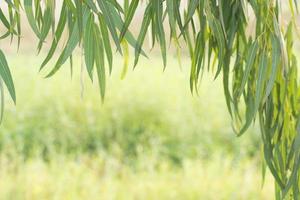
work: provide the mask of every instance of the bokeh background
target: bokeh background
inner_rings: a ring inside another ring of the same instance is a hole
[[[108,78],[105,102],[101,102],[97,81],[91,83],[82,64],[81,50],[77,49],[74,55],[74,64],[72,74],[68,62],[53,78],[45,79],[44,75],[53,68],[54,60],[47,67],[45,71],[39,72],[39,67],[46,55],[48,40],[41,54],[37,55],[36,41],[25,20],[22,41],[19,51],[15,42],[1,41],[0,47],[5,50],[14,80],[17,93],[17,105],[14,105],[7,94],[5,101],[5,114],[0,129],[0,199],[23,200],[65,199],[69,200],[94,199],[143,199],[149,200],[164,199],[206,199],[210,200],[229,199],[261,200],[274,199],[274,182],[269,172],[264,176],[259,128],[254,124],[247,133],[237,138],[231,126],[231,120],[226,108],[221,81],[215,79],[212,73],[205,72],[197,94],[191,94],[189,87],[189,77],[190,63],[186,50],[182,49],[181,66],[173,47],[169,49],[167,69],[163,71],[162,61],[157,49],[147,50],[150,59],[142,58],[135,70],[132,69],[134,54],[130,55],[129,70],[122,81],[123,58],[115,53],[113,72]]]

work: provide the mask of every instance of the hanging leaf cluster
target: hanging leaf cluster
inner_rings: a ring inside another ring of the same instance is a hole
[[[215,78],[221,78],[223,82],[224,94],[228,110],[232,119],[235,131],[238,136],[242,135],[256,120],[260,125],[263,144],[263,151],[265,163],[273,175],[276,181],[276,199],[283,199],[287,198],[298,199],[300,195],[300,114],[300,89],[298,85],[297,57],[294,51],[294,37],[298,32],[297,16],[298,10],[298,0],[165,0],[150,0],[146,1],[132,0],[125,0],[121,3],[116,0],[65,0],[61,1],[51,0],[3,0],[0,4],[0,39],[11,38],[16,38],[19,47],[21,39],[21,12],[25,12],[29,24],[33,32],[39,40],[37,47],[38,53],[42,49],[46,39],[52,36],[51,44],[46,57],[40,67],[41,71],[50,68],[47,77],[54,75],[63,65],[67,60],[71,60],[75,48],[79,47],[83,50],[86,69],[88,75],[92,81],[95,73],[97,78],[102,99],[104,99],[106,78],[113,68],[113,58],[116,52],[124,56],[125,63],[124,74],[127,68],[129,46],[134,50],[134,68],[138,63],[140,56],[147,56],[143,48],[147,34],[150,34],[152,46],[159,45],[164,68],[167,64],[167,52],[169,44],[173,44],[179,53],[182,48],[187,48],[191,59],[190,76],[190,90],[195,93],[205,70],[212,72]],[[9,68],[3,52],[0,48],[0,85],[2,101],[1,108],[3,114],[3,82],[14,102],[16,102],[15,90]],[[133,20],[139,9],[140,4],[144,5],[143,13],[138,34],[133,34],[130,30]],[[58,49],[59,44],[63,44],[63,49],[59,54],[54,66],[46,66],[53,58]],[[285,7],[289,8],[290,16],[282,15]]]

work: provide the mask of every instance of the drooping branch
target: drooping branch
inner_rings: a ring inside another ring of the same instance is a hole
[[[237,135],[242,135],[256,120],[260,123],[265,162],[276,180],[276,188],[280,198],[284,198],[288,195],[297,200],[299,194],[300,146],[299,95],[297,61],[293,48],[293,36],[297,29],[297,24],[295,14],[298,10],[297,5],[298,1],[270,0],[190,0],[186,1],[176,0],[151,0],[147,1],[127,0],[122,4],[115,0],[65,0],[61,1],[49,0],[16,0],[12,1],[6,0],[1,6],[0,17],[3,34],[0,39],[16,37],[19,46],[21,39],[21,12],[25,12],[30,26],[32,30],[39,40],[36,48],[40,52],[46,39],[52,33],[53,37],[50,49],[40,68],[44,70],[54,54],[63,37],[65,29],[67,33],[67,41],[57,61],[47,77],[54,75],[68,59],[72,59],[73,50],[78,46],[83,49],[85,62],[88,75],[92,80],[94,71],[97,75],[102,99],[105,95],[105,78],[113,68],[113,52],[116,50],[127,58],[128,52],[127,44],[134,49],[135,66],[138,62],[140,55],[146,56],[143,46],[147,32],[151,33],[152,45],[158,44],[160,48],[164,66],[167,66],[167,40],[179,48],[186,47],[189,51],[191,62],[190,87],[192,92],[196,91],[203,71],[207,70],[215,72],[215,77],[223,79],[224,94],[229,112],[232,118]],[[12,78],[3,52],[0,49],[0,75],[13,100],[16,101]],[[138,35],[132,34],[129,29],[141,2],[145,4],[145,8]],[[288,20],[282,16],[282,4],[289,4],[291,15]],[[250,24],[254,24],[254,29],[249,31]],[[57,9],[61,9],[59,16],[55,14]],[[188,3],[183,10],[182,3]],[[8,6],[7,13],[2,10]],[[171,32],[168,37],[166,29]]]

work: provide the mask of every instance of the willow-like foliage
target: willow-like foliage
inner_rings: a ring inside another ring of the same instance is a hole
[[[118,51],[127,60],[129,47],[133,48],[135,53],[134,67],[138,62],[140,56],[146,56],[143,46],[147,34],[151,32],[151,40],[153,47],[156,43],[160,48],[164,67],[167,63],[167,48],[171,42],[180,52],[180,48],[187,48],[191,59],[190,86],[192,92],[196,92],[203,70],[213,71],[215,78],[222,78],[226,103],[237,135],[242,135],[256,119],[260,124],[263,147],[264,161],[276,180],[276,199],[282,199],[289,198],[298,199],[300,195],[299,191],[300,153],[300,90],[298,84],[297,58],[293,50],[293,38],[297,30],[296,14],[298,13],[297,0],[150,0],[146,1],[132,0],[125,0],[121,3],[116,0],[64,0],[60,1],[52,0],[1,0],[0,5],[0,39],[11,38],[16,38],[19,46],[21,39],[22,16],[21,11],[25,13],[30,26],[33,32],[39,40],[37,47],[39,53],[47,37],[52,34],[52,43],[47,55],[40,67],[42,71],[56,52],[59,44],[63,43],[64,47],[54,66],[47,66],[52,67],[47,77],[54,75],[72,55],[74,49],[78,46],[83,49],[86,70],[91,80],[96,72],[102,99],[105,95],[105,78],[112,71],[114,52]],[[1,108],[3,114],[3,90],[2,81],[7,88],[12,99],[16,102],[15,88],[4,53],[0,48],[0,85],[2,101]],[[140,4],[144,4],[145,8],[139,32],[136,36],[130,32],[129,28]],[[290,16],[283,15],[283,6],[289,9]],[[64,31],[68,37],[65,41]]]

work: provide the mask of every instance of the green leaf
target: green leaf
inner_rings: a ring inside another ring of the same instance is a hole
[[[254,113],[255,113],[258,111],[259,105],[263,96],[263,91],[266,79],[268,59],[266,53],[264,52],[262,52],[261,55],[259,67],[258,71],[258,75],[257,79],[256,88],[255,102]]]
[[[103,43],[99,29],[97,25],[95,23],[94,26],[93,30],[95,41],[94,50],[95,56],[94,54],[95,60],[98,80],[100,91],[102,101],[103,101],[105,96],[106,80],[105,70],[104,53],[104,48]]]
[[[40,40],[38,46],[38,51],[40,51],[44,42],[44,41],[48,34],[50,30],[52,22],[52,16],[53,18],[52,14],[51,9],[52,8],[48,7],[47,8],[44,15],[43,20],[43,24],[41,29]]]
[[[88,8],[92,8],[91,9],[94,13],[99,14],[99,12],[96,5],[93,1],[94,0],[85,0],[86,4],[90,7]]]
[[[50,77],[55,74],[66,61],[72,54],[72,53],[76,47],[79,42],[80,38],[79,33],[79,29],[77,25],[76,24],[78,23],[77,20],[72,24],[73,30],[72,28],[71,34],[65,47],[63,51],[57,61],[54,67],[50,73],[46,76],[46,78]],[[87,20],[88,14],[86,10],[85,11],[83,15],[83,23],[85,24]]]
[[[63,4],[59,20],[55,34],[55,38],[53,40],[49,51],[46,57],[41,65],[40,70],[42,70],[46,64],[50,61],[54,54],[57,47],[58,43],[61,38],[62,34],[66,24],[67,16],[67,11],[65,1],[64,4]]]
[[[124,56],[123,69],[121,73],[121,79],[124,79],[127,73],[128,69],[129,56],[129,52],[128,45],[126,41],[122,41],[123,50],[124,52]]]
[[[116,11],[116,10],[111,8],[111,6],[109,6],[110,10],[110,11],[112,14],[113,19],[118,30],[121,31],[124,25],[124,22],[123,22],[121,17],[120,16]],[[130,45],[135,48],[138,44],[132,33],[128,30],[125,34],[124,38],[125,38]],[[144,56],[147,57],[146,53],[141,49],[140,53]],[[102,23],[101,21],[100,23]],[[105,25],[104,27],[106,27]]]
[[[112,14],[109,12],[109,8],[108,4],[106,0],[97,0],[99,6],[101,10],[105,21],[110,31],[112,37],[119,52],[122,53],[121,47],[120,44],[118,35],[117,35],[115,23],[114,23]]]
[[[38,38],[41,38],[39,29],[38,29],[35,18],[34,17],[32,8],[33,4],[32,6],[32,0],[24,0],[24,6],[26,15],[29,23],[32,29]]]
[[[88,17],[87,23],[85,27],[83,44],[84,50],[84,54],[86,66],[90,79],[93,80],[93,75],[94,57],[94,39],[95,41],[93,29],[94,23],[94,18],[93,14],[90,14],[89,19]]]
[[[82,0],[74,0],[75,1],[76,9],[77,19],[78,19],[77,21],[78,27],[80,40],[82,38],[83,32],[83,15]]]
[[[272,39],[272,65],[271,74],[269,78],[269,80],[267,84],[266,93],[264,99],[265,99],[270,95],[274,85],[277,74],[279,62],[280,54],[280,50],[279,43],[276,37],[273,36]]]
[[[200,2],[200,0],[190,0],[188,5],[187,18],[186,16],[184,27],[183,25],[183,30],[186,29],[186,28],[188,24],[191,20],[194,15],[197,8]]]
[[[162,1],[160,0],[154,0],[155,1],[154,8],[155,12],[156,10],[156,21],[155,19],[157,26],[157,34],[161,49],[162,56],[163,60],[164,68],[165,70],[167,60],[166,49],[165,30],[164,32],[163,25],[163,8]]]
[[[111,75],[112,70],[113,60],[113,56],[111,46],[108,30],[102,15],[98,15],[99,23],[100,23],[100,27],[102,35],[104,46],[107,59],[109,66],[109,72]]]
[[[132,0],[129,7],[128,12],[127,14],[126,12],[126,16],[124,24],[120,34],[120,41],[122,41],[122,40],[125,35],[132,20],[137,8],[139,1],[140,0]]]
[[[8,65],[4,54],[2,50],[0,50],[0,75],[6,86],[12,99],[13,99],[14,103],[16,103],[16,98],[15,89],[13,81]]]
[[[244,72],[241,84],[239,90],[238,97],[241,96],[242,92],[243,92],[248,79],[250,74],[251,69],[252,69],[257,55],[258,47],[258,42],[256,41],[254,41],[251,45],[249,49],[246,61],[245,71]]]
[[[147,31],[150,24],[151,18],[151,3],[149,3],[148,7],[147,7],[145,12],[144,15],[141,28],[137,41],[135,48],[135,55],[134,68],[137,65],[141,51],[142,51],[142,47]]]
[[[0,19],[3,25],[9,30],[10,30],[10,24],[6,17],[5,16],[1,8],[0,9]]]

